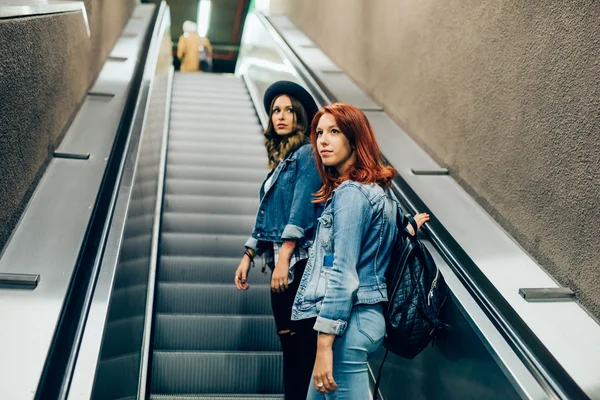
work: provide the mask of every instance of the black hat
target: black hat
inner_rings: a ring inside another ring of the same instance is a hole
[[[314,116],[318,110],[318,107],[309,92],[301,86],[293,82],[281,80],[274,83],[268,87],[264,95],[264,99],[263,101],[265,110],[269,116],[270,115],[272,102],[277,97],[281,95],[287,95],[294,98],[301,103],[305,110],[308,118],[308,123],[310,124]]]

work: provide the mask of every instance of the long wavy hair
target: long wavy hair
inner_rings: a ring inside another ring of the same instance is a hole
[[[299,101],[288,95],[283,94],[274,98],[270,107],[268,128],[263,133],[265,140],[265,145],[268,156],[268,164],[269,168],[275,168],[281,160],[285,159],[288,155],[302,146],[307,143],[307,137],[309,126],[308,118],[305,109]],[[290,99],[294,114],[294,123],[293,130],[290,134],[282,136],[277,134],[274,127],[272,119],[274,104],[278,97],[285,95]]]
[[[318,203],[326,201],[334,190],[344,181],[349,180],[367,184],[375,183],[383,187],[389,187],[396,173],[392,167],[385,164],[371,125],[363,112],[354,106],[342,103],[334,103],[319,110],[311,122],[311,141],[315,154],[319,154],[317,146],[317,137],[316,132],[319,121],[324,114],[330,114],[334,117],[337,126],[349,141],[352,148],[356,153],[356,163],[350,166],[344,174],[340,177],[335,167],[324,166],[320,156],[316,157],[317,168],[324,184],[315,194],[314,202]]]

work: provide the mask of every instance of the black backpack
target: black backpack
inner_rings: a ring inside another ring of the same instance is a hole
[[[384,307],[384,313],[386,324],[386,333],[383,344],[386,349],[385,356],[380,367],[374,391],[373,399],[377,399],[377,393],[381,377],[382,368],[389,351],[399,356],[409,359],[413,358],[418,354],[429,344],[444,325],[440,318],[440,311],[447,297],[448,290],[444,280],[428,250],[416,237],[409,234],[404,230],[408,221],[417,233],[417,225],[412,216],[404,216],[398,207],[397,223],[398,229],[398,236],[393,249],[389,265],[386,271],[386,277],[388,296],[388,302]]]

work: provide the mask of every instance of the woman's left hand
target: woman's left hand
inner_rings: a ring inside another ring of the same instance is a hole
[[[271,290],[277,293],[281,293],[285,291],[288,287],[289,260],[284,257],[280,256],[273,271],[271,281]]]
[[[333,356],[332,345],[335,336],[320,333],[319,336],[319,341],[313,373],[314,383],[315,388],[318,392],[327,394],[337,389],[338,386],[333,377]],[[322,339],[331,344],[328,343],[324,344]]]

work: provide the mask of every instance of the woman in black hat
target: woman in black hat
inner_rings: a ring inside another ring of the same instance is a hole
[[[268,127],[264,133],[270,171],[260,189],[260,203],[253,232],[245,245],[246,249],[235,275],[235,283],[238,290],[248,290],[247,274],[255,256],[263,253],[267,264],[272,271],[271,286],[272,307],[283,352],[285,399],[305,399],[311,380],[316,351],[317,332],[312,329],[313,321],[291,322],[292,305],[308,258],[308,251],[313,239],[317,218],[320,214],[320,206],[312,203],[312,194],[318,191],[323,182],[317,170],[315,157],[308,135],[312,118],[318,109],[310,94],[303,88],[295,83],[287,81],[280,81],[271,85],[264,94],[264,106],[270,117]]]

